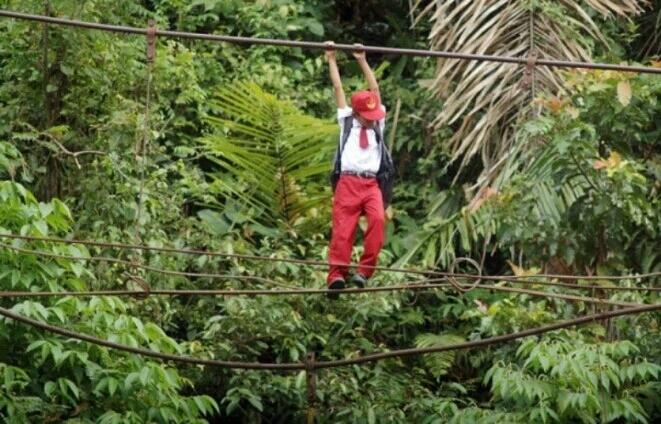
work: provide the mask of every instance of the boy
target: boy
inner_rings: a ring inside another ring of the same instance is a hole
[[[351,283],[362,288],[373,274],[377,259],[384,240],[385,209],[391,200],[394,169],[390,155],[384,144],[383,133],[385,122],[385,107],[381,104],[379,89],[375,76],[366,60],[365,52],[357,51],[352,52],[360,67],[368,84],[369,90],[355,92],[351,98],[351,107],[347,106],[337,64],[332,42],[327,42],[329,48],[326,52],[338,110],[338,121],[340,125],[340,141],[335,155],[333,171],[331,177],[334,193],[332,215],[332,232],[329,255],[329,270],[327,281],[330,298],[335,299],[339,296],[337,291],[345,288],[349,264],[356,230],[360,216],[364,214],[367,219],[367,228],[364,234],[364,252],[360,259],[358,270],[351,278]]]

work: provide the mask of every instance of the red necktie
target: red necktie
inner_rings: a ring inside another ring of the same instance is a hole
[[[369,144],[368,141],[367,130],[366,128],[361,126],[359,141],[359,144],[362,149],[367,149]]]

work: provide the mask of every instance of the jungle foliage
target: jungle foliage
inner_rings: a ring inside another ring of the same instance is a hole
[[[145,108],[148,74],[143,37],[71,29],[1,18],[0,27],[0,233],[130,242],[285,258],[326,259],[330,223],[329,163],[338,137],[333,97],[322,52],[159,39],[152,76],[150,117]],[[447,270],[458,256],[475,258],[486,274],[568,273],[597,276],[661,272],[661,155],[661,77],[614,72],[542,70],[535,94],[519,85],[519,68],[439,62],[421,58],[374,55],[370,57],[389,113],[386,134],[398,166],[397,184],[381,264]],[[486,338],[604,310],[604,306],[480,290],[464,294],[441,289],[424,293],[394,292],[343,296],[335,303],[321,296],[185,297],[0,298],[0,305],[24,316],[130,346],[202,358],[257,362],[295,362],[314,351],[320,360],[339,359],[403,348],[436,346]],[[317,423],[544,423],[656,422],[661,419],[661,315],[652,313],[600,322],[482,349],[442,353],[318,371]],[[498,23],[524,28],[531,11],[541,20],[534,37],[548,56],[571,50],[577,59],[614,62],[633,61],[658,68],[659,3],[640,1],[538,1],[460,2],[321,0],[129,0],[1,0],[4,9],[143,27],[151,17],[161,29],[424,48],[473,49],[479,44],[490,52],[525,54],[529,48],[525,32],[512,39],[496,31]],[[160,362],[52,335],[6,319],[0,319],[0,418],[6,423],[78,423],[303,422],[307,413],[305,373],[233,370]],[[162,289],[273,288],[265,282],[245,281],[231,276],[259,276],[290,286],[323,288],[326,269],[295,264],[149,252],[139,256],[124,249],[0,239],[0,289],[4,291],[110,290],[131,287],[129,272]],[[152,273],[115,263],[36,256],[20,248],[73,257],[110,256],[173,271],[228,274],[226,279]],[[580,294],[636,303],[659,303],[658,292],[580,290]],[[337,54],[346,91],[365,86],[353,59]],[[657,280],[589,280],[601,286],[659,285]],[[381,272],[369,284],[390,285],[409,281],[406,275]],[[505,103],[493,86],[504,83],[518,101]],[[482,21],[493,25],[475,40],[467,36]],[[531,289],[576,294],[576,290],[530,284]],[[145,128],[151,142],[141,151]],[[394,111],[401,104],[395,133]]]

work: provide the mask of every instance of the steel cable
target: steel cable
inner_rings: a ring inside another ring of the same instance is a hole
[[[402,349],[339,360],[320,361],[314,363],[314,369],[320,369],[362,364],[388,359],[448,351],[485,347],[521,338],[543,334],[548,332],[605,319],[626,315],[657,311],[661,310],[661,304],[657,304],[617,310],[585,316],[562,322],[490,338],[442,346],[436,346],[425,348],[418,348]],[[121,351],[165,361],[169,361],[234,369],[285,370],[305,370],[307,363],[265,363],[215,360],[156,352],[148,349],[126,346],[93,336],[76,332],[29,318],[5,308],[0,307],[0,315],[12,320],[52,333]]]
[[[347,51],[362,51],[373,53],[429,57],[439,57],[463,60],[497,62],[524,65],[528,62],[528,58],[463,53],[404,48],[373,46],[359,46],[347,44],[334,44],[333,49]],[[155,35],[161,37],[178,38],[251,45],[268,45],[308,49],[327,50],[329,46],[322,42],[301,41],[278,39],[235,36],[163,30],[156,30]],[[11,18],[80,28],[141,35],[148,35],[148,29],[135,27],[105,24],[38,15],[4,10],[0,10],[0,16]],[[661,68],[626,65],[582,62],[548,59],[537,59],[534,64],[543,66],[554,67],[613,70],[617,71],[656,74],[661,74]]]

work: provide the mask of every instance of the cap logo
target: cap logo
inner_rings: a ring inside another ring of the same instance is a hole
[[[372,110],[375,109],[376,105],[376,101],[374,97],[369,97],[366,101],[366,105],[368,109]]]

